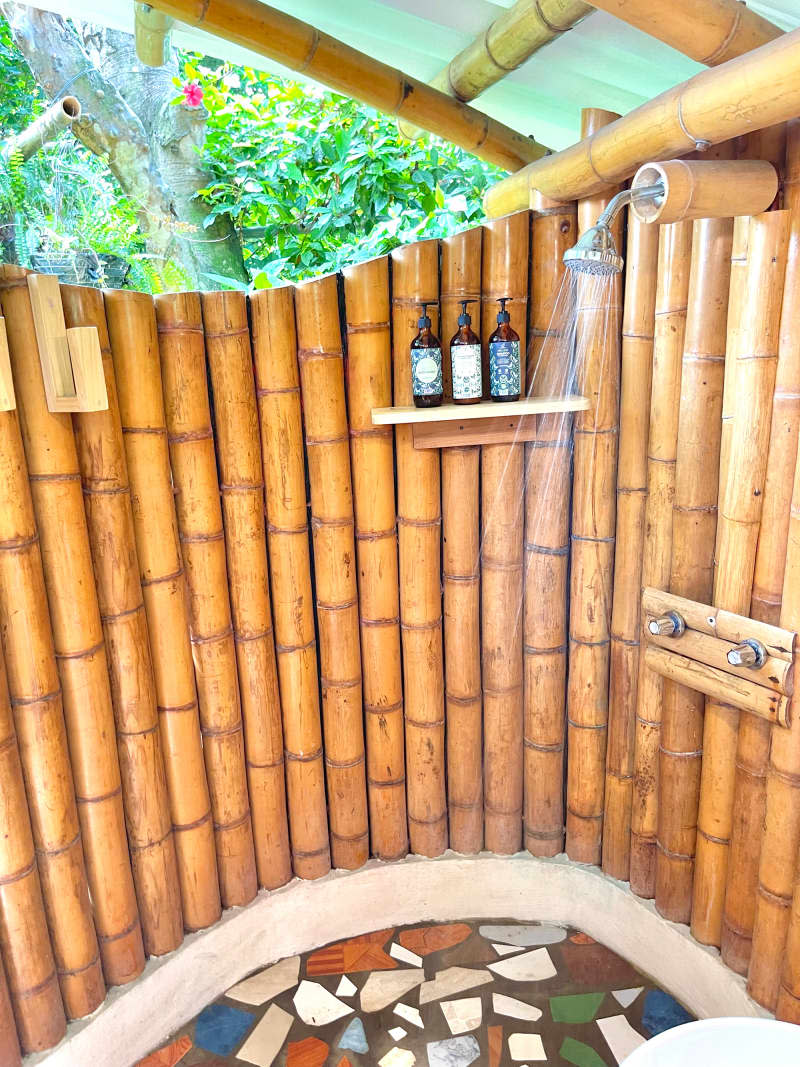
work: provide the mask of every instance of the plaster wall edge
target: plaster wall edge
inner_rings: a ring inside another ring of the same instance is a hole
[[[700,1018],[723,1016],[772,1017],[746,994],[745,980],[723,965],[718,951],[695,942],[687,928],[659,917],[652,903],[635,896],[626,884],[609,878],[596,868],[574,864],[563,857],[539,860],[527,853],[506,857],[487,854],[471,857],[448,853],[434,860],[413,856],[392,864],[373,861],[355,871],[336,871],[314,882],[294,881],[271,894],[263,890],[247,908],[228,910],[214,927],[189,936],[173,954],[149,960],[142,975],[131,985],[114,989],[91,1017],[71,1023],[63,1041],[53,1050],[26,1058],[25,1066],[68,1067],[130,1067],[245,975],[278,960],[341,939],[389,926],[466,919],[548,920],[574,925],[617,952],[673,994]]]

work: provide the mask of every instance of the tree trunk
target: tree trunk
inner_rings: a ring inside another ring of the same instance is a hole
[[[238,285],[249,283],[239,240],[229,217],[219,217],[207,230],[202,227],[207,211],[195,194],[210,181],[197,150],[202,146],[205,134],[206,111],[173,103],[178,65],[174,49],[167,65],[159,68],[145,68],[135,56],[134,36],[66,20],[60,16],[6,0],[0,8],[34,75],[52,100],[67,90],[79,99],[84,111],[72,128],[77,138],[94,153],[104,159],[125,194],[136,202],[149,253],[163,264],[172,258],[186,272],[192,285],[211,288],[223,277]]]

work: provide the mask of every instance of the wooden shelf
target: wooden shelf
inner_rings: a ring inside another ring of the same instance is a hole
[[[576,394],[563,397],[532,397],[504,403],[485,401],[472,405],[443,404],[433,408],[421,408],[406,406],[372,409],[372,425],[412,425],[414,447],[418,449],[533,440],[536,434],[536,415],[581,411],[589,408],[589,399]]]

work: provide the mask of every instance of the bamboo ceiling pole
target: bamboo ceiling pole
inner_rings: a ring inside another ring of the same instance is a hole
[[[446,448],[441,451],[445,680],[448,803],[450,846],[459,853],[478,853],[483,848],[483,704],[481,680],[480,602],[480,446]],[[448,343],[458,328],[459,300],[480,300],[483,230],[479,226],[442,240],[441,294],[443,361],[450,364]]]
[[[215,432],[232,614],[244,733],[248,790],[251,804],[254,843],[259,886],[272,890],[286,883],[292,876],[286,807],[283,736],[267,566],[262,459],[246,300],[244,292],[203,292],[201,302],[215,417]]]
[[[20,1041],[18,1037],[7,981],[1,957],[0,960],[0,1061],[7,1067],[21,1067],[21,1060]]]
[[[0,412],[0,627],[20,756],[28,793],[28,804],[44,903],[64,1006],[69,1019],[90,1014],[103,1000],[105,990],[86,877],[63,711],[60,683],[55,660],[40,551],[17,411]],[[44,986],[41,993],[46,1009],[53,1004],[52,1024],[58,1032],[58,998]],[[12,328],[15,301],[5,300],[10,290],[3,287],[0,292],[8,329]],[[5,273],[3,283],[25,280],[21,272]]]
[[[669,585],[672,544],[672,520],[681,382],[681,371],[690,277],[692,222],[682,222],[660,227],[651,399],[647,459],[647,492],[641,585],[664,589]],[[655,895],[659,752],[662,712],[663,678],[645,665],[644,655],[646,642],[642,639],[640,646],[636,717],[630,871],[631,888],[640,896],[651,898]]]
[[[641,597],[648,468],[648,441],[658,267],[659,229],[645,225],[631,214],[628,219],[625,292],[622,328],[619,449],[617,477],[617,520],[610,655],[609,714],[603,831],[603,870],[613,877],[627,882],[630,870],[631,825],[641,622]]]
[[[255,0],[156,0],[151,6],[190,25],[199,27],[216,36],[251,49],[336,91],[352,97],[386,114],[394,115],[456,144],[483,159],[509,170],[515,170],[547,152],[543,146],[465,104],[326,34],[290,15]]]
[[[773,40],[784,31],[736,0],[649,0],[631,3],[624,0],[591,0],[592,7],[602,10],[667,44],[698,62],[714,67]]]
[[[713,604],[744,615],[749,610],[766,469],[788,237],[788,211],[755,215],[750,224],[747,275],[742,324],[725,358],[736,360],[735,394],[737,408],[730,439],[725,480],[720,499]],[[723,907],[734,813],[733,809],[738,711],[710,698],[706,702],[696,862],[692,914],[692,933],[703,943],[718,944],[723,934]],[[746,933],[747,915],[739,911],[726,922],[723,945],[731,962],[740,959],[738,933]]]
[[[536,440],[525,445],[524,677],[524,801],[523,830],[525,847],[536,856],[555,856],[563,850],[564,836],[563,778],[564,774],[567,644],[567,588],[573,416],[567,413],[538,417]],[[570,391],[570,317],[572,288],[564,273],[563,254],[577,239],[577,205],[557,205],[537,197],[531,214],[530,331],[527,379],[529,395],[558,395]]]
[[[484,813],[486,850],[511,855],[522,848],[523,770],[523,609],[522,595],[524,504],[524,443],[481,446],[481,598],[482,674],[484,718]],[[499,297],[507,296],[512,328],[520,335],[521,359],[527,335],[528,271],[530,217],[527,211],[488,223],[484,228],[482,271],[482,337],[488,357],[488,339],[496,327]]]
[[[335,273],[296,287],[295,304],[302,401],[309,472],[317,618],[319,634],[321,688],[332,863],[335,868],[356,869],[369,858],[362,684],[353,503],[337,278]]]
[[[440,461],[437,449],[415,450],[410,426],[395,427],[400,583],[400,604],[405,700],[407,792],[411,852],[429,856],[440,855],[448,845],[445,785],[444,689],[440,547],[441,538]],[[391,252],[394,392],[394,403],[401,406],[412,402],[409,344],[418,331],[419,301],[438,301],[439,242],[431,240],[404,246]],[[429,307],[433,332],[438,334],[438,307]]]
[[[693,228],[692,255],[682,364],[672,521],[672,546],[669,591],[703,604],[711,601],[713,580],[713,551],[716,533],[722,400],[733,222],[729,219],[696,221]],[[704,698],[700,693],[664,678],[662,702],[663,709],[659,759],[659,784],[655,900],[659,912],[672,921],[686,923],[690,920],[702,749]]]
[[[284,731],[288,809],[293,870],[301,878],[319,878],[331,868],[326,804],[309,541],[293,287],[286,286],[253,294],[250,299],[254,364],[260,418],[273,615]]]
[[[155,312],[151,296],[122,290],[109,290],[104,294],[131,497],[137,557],[150,641],[162,746],[178,867],[184,925],[189,932],[209,926],[220,917],[220,901],[212,818],[203,754],[190,643],[185,575],[180,551],[169,458]]]
[[[616,480],[618,428],[621,289],[619,277],[578,276],[570,282],[575,286],[576,391],[590,399],[591,408],[575,417],[570,590],[570,618],[567,708],[568,757],[566,796],[566,852],[575,861],[599,864],[601,860],[607,733],[610,629],[616,513]],[[605,194],[578,202],[578,233],[594,225],[615,189]],[[587,134],[614,119],[614,113],[596,109],[583,109],[582,130]],[[616,247],[621,247],[621,214],[614,228]]]
[[[155,299],[165,409],[181,550],[186,569],[190,630],[204,751],[213,817],[222,907],[247,904],[258,892],[250,806],[247,785],[241,709],[225,555],[225,542],[207,384],[205,348],[199,294],[163,294]]]
[[[389,260],[385,255],[343,270],[347,327],[347,372],[345,376],[350,422],[350,447],[359,585],[363,688],[366,737],[369,815],[372,855],[387,861],[402,858],[408,850],[404,732],[393,432],[391,427],[372,426],[372,408],[392,406]]]
[[[430,86],[464,102],[472,101],[488,88],[522,65],[537,51],[570,29],[593,9],[581,0],[518,0],[498,17],[487,29],[482,31],[431,80]],[[397,125],[403,136],[412,139],[419,137],[423,131],[409,123],[401,121]]]
[[[787,455],[794,460],[797,479],[797,438],[800,419],[796,398],[800,392],[800,343],[796,329],[800,297],[800,120],[788,122],[785,194],[786,207],[790,210],[790,236],[783,301],[770,447],[751,607],[751,612],[766,615],[780,605],[780,623],[794,630],[800,629],[800,582],[797,575],[800,564],[796,508],[800,506],[800,487],[788,510],[777,505],[786,491],[789,472],[785,465]],[[780,983],[779,964],[789,922],[796,859],[800,842],[800,805],[796,801],[800,778],[800,724],[794,714],[790,730],[773,730],[766,776],[766,802],[751,957],[748,973],[748,992],[761,1004],[774,1012]],[[768,552],[774,552],[785,575],[782,586],[775,583],[776,573],[769,564]],[[773,539],[772,522],[779,528],[777,545]]]
[[[593,135],[560,152],[543,157],[495,185],[485,196],[485,210],[491,218],[528,206],[531,188],[553,199],[569,200],[590,195],[609,183],[619,182],[634,173],[638,166],[647,160],[677,158],[695,149],[697,142],[706,141],[713,145],[745,133],[786,121],[800,113],[800,30],[796,30],[714,69],[704,70],[687,81],[664,92]]]
[[[25,1052],[41,1051],[53,1046],[64,1036],[66,1024],[43,902],[24,781],[7,682],[4,658],[0,649],[0,824],[4,828],[0,843],[0,945],[5,961],[21,1045]],[[6,1063],[2,1058],[2,1040],[0,1040],[0,1062]]]
[[[138,976],[144,965],[144,950],[127,842],[111,692],[81,484],[81,477],[71,417],[48,411],[27,284],[5,288],[2,300],[34,507],[39,532],[55,650],[63,692],[64,710],[88,877],[105,978],[110,985],[123,984]],[[5,275],[24,282],[24,272]]]
[[[67,327],[92,326],[98,331],[109,407],[103,411],[75,414],[73,420],[98,597],[106,647],[116,727],[129,846],[146,954],[163,955],[177,948],[183,938],[183,925],[173,832],[169,810],[148,631],[141,588],[122,432],[102,293],[93,287],[63,286],[61,293]]]

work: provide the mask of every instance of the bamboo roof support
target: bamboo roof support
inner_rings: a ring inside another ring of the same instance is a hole
[[[533,140],[459,101],[342,42],[288,14],[255,0],[153,0],[151,7],[226,40],[241,45],[387,114],[397,116],[453,143],[487,161],[511,171],[543,156],[547,149]]]
[[[784,122],[800,113],[800,30],[796,30],[716,68],[706,70],[656,97],[565,150],[540,159],[495,185],[485,196],[485,210],[493,218],[529,206],[531,189],[548,197],[562,201],[584,197],[631,176],[642,162],[683,156],[705,141],[712,145],[761,128]]]
[[[484,31],[480,33],[430,81],[431,86],[463,102],[472,101],[488,88],[522,65],[536,52],[569,30],[593,10],[582,0],[518,0],[512,7],[505,11]],[[403,136],[413,139],[424,133],[418,127],[400,120],[397,127]]]

